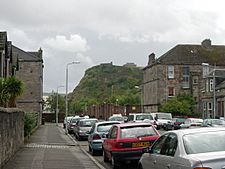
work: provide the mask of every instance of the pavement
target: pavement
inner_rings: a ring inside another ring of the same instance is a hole
[[[39,127],[29,139],[25,145],[9,160],[3,168],[4,169],[104,169],[104,167],[99,163],[90,155],[74,140],[73,140],[71,136],[65,134],[65,130],[60,126],[56,126],[55,124],[47,124]]]

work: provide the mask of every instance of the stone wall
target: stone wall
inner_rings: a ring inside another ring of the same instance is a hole
[[[0,168],[8,161],[23,144],[24,142],[24,112],[18,109],[9,109],[1,108],[0,106]]]

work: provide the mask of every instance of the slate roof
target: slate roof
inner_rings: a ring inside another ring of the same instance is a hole
[[[168,64],[175,65],[199,65],[203,63],[207,63],[210,65],[225,66],[225,46],[223,45],[211,45],[207,47],[203,46],[203,45],[183,44],[179,44],[158,58],[153,65],[155,64],[165,64],[170,65]],[[143,69],[147,69],[147,68],[152,66],[152,65],[148,65]]]
[[[203,46],[199,45],[177,45],[169,51],[156,60],[161,63],[172,64],[197,64],[208,63],[211,65],[215,65],[220,66],[225,65],[225,46],[215,45],[210,46],[210,48],[204,48]]]
[[[43,59],[38,57],[38,52],[28,52],[24,51],[21,49],[13,45],[12,44],[12,49],[13,53],[14,53],[18,54],[19,60],[28,61],[43,61],[41,60]]]

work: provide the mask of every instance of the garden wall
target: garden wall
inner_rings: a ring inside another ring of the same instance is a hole
[[[0,106],[0,169],[15,153],[24,143],[24,112],[18,109],[10,108],[1,108]]]

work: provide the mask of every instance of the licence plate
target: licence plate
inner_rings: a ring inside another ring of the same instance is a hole
[[[134,148],[141,147],[149,147],[150,146],[150,142],[134,142],[136,143],[132,143],[132,147]]]

